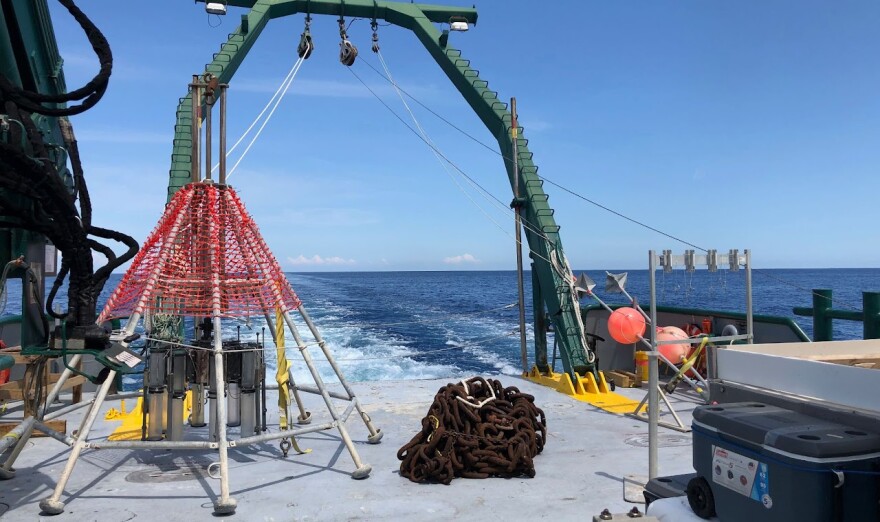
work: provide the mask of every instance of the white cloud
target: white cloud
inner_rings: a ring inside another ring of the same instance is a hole
[[[473,263],[477,263],[481,262],[472,255],[468,253],[464,254],[445,258],[443,259],[444,264],[454,264]]]
[[[289,257],[287,259],[290,264],[296,266],[323,265],[352,265],[356,263],[356,261],[352,259],[347,259],[337,256],[324,258],[318,255],[317,254],[311,257],[306,257],[301,254],[297,258]]]
[[[526,133],[530,131],[534,133],[538,133],[546,131],[553,127],[551,123],[545,120],[535,119],[536,120],[524,121],[520,122]]]

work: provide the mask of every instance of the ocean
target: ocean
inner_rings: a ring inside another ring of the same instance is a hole
[[[519,373],[521,365],[518,326],[516,273],[512,271],[442,271],[434,272],[371,272],[289,273],[288,277],[349,380],[356,381],[436,378]],[[862,291],[880,290],[880,269],[753,269],[754,313],[792,317],[808,335],[812,335],[812,318],[793,316],[793,306],[811,306],[813,288],[833,288],[835,308],[862,309]],[[679,270],[669,274],[656,271],[658,304],[745,311],[745,271],[699,271],[689,274]],[[246,320],[224,322],[224,334],[250,340],[265,335],[264,322],[260,316]],[[629,270],[626,289],[646,308],[650,300],[647,270]],[[858,339],[863,335],[861,322],[834,321],[834,339]],[[625,303],[623,296],[604,292],[605,271],[594,270],[574,271],[578,275],[583,271],[598,283],[595,292],[608,303]],[[294,362],[294,377],[303,383],[312,380],[295,349],[289,333],[286,341],[288,357]],[[533,359],[531,319],[531,279],[527,271],[525,282],[530,364]],[[316,346],[311,351],[324,378],[332,382],[335,378]],[[5,314],[17,313],[15,282],[11,282]],[[99,309],[122,276],[113,274],[100,298]],[[270,376],[274,373],[275,351],[268,339],[266,356]],[[126,389],[139,384],[139,376],[126,376]],[[312,341],[302,321],[297,322],[306,341]],[[55,303],[66,305],[66,297],[62,291]],[[588,298],[581,301],[582,305],[592,304]]]
[[[520,372],[521,360],[518,330],[516,271],[452,271],[446,272],[289,273],[290,280],[341,364],[347,379],[364,380],[451,377],[479,374],[514,374]],[[811,288],[833,288],[835,308],[861,309],[862,290],[880,290],[880,269],[776,269],[772,270],[753,270],[753,300],[755,313],[793,317],[808,335],[812,335],[812,318],[794,316],[792,307],[812,305]],[[698,271],[688,274],[679,270],[667,275],[658,270],[656,274],[657,300],[660,305],[691,306],[721,310],[746,310],[745,271]],[[647,270],[628,271],[626,290],[647,308],[650,298]],[[626,303],[622,295],[604,292],[605,271],[576,269],[575,274],[585,273],[598,283],[595,291],[604,302]],[[862,337],[862,323],[835,320],[834,339],[857,339]],[[526,314],[530,365],[533,361],[531,279],[528,271],[525,275]],[[581,305],[592,304],[588,298]]]

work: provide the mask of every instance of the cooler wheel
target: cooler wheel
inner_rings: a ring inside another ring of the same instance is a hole
[[[715,508],[714,497],[710,486],[706,480],[702,477],[695,477],[689,481],[686,490],[687,498],[690,506],[696,515],[704,519],[708,519],[716,515]]]

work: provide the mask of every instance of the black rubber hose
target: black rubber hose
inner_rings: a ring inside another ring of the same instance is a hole
[[[45,308],[48,315],[56,319],[62,319],[66,317],[65,313],[59,314],[53,311],[54,300],[58,291],[63,284],[69,270],[69,267],[63,257],[62,259],[61,266],[51,289],[46,300]]]
[[[92,226],[89,231],[91,235],[120,242],[126,245],[128,249],[124,254],[112,260],[108,258],[108,263],[95,272],[94,277],[93,288],[98,295],[103,288],[106,281],[112,271],[133,258],[137,253],[139,249],[139,243],[132,237],[120,232],[95,226]]]
[[[91,227],[92,215],[92,207],[89,193],[83,170],[77,142],[72,126],[68,120],[65,118],[59,121],[59,125],[62,131],[62,135],[67,149],[72,167],[74,178],[74,183],[80,204],[80,211],[83,227],[87,230]]]
[[[81,113],[95,105],[102,97],[106,91],[112,71],[112,53],[108,42],[102,33],[80,9],[76,6],[72,0],[59,0],[60,4],[66,8],[83,29],[87,37],[100,61],[100,69],[93,79],[79,89],[58,95],[50,95],[24,90],[14,85],[4,76],[0,75],[0,91],[9,99],[29,111],[51,116],[67,116]],[[83,99],[81,104],[65,108],[57,109],[44,107],[41,103],[63,103]]]

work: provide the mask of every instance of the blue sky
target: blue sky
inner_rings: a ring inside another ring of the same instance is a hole
[[[756,267],[880,267],[877,227],[880,178],[880,3],[873,1],[608,2],[499,0],[478,2],[479,22],[470,32],[452,34],[451,45],[462,50],[502,99],[517,98],[521,121],[542,176],[657,228],[709,249],[751,248]],[[312,23],[316,48],[260,138],[231,179],[284,268],[293,271],[514,269],[513,216],[471,188],[451,168],[449,176],[430,150],[378,102],[337,59],[338,35],[334,17],[319,17]],[[202,4],[165,0],[141,3],[95,0],[81,6],[104,32],[113,47],[115,63],[109,91],[99,106],[73,119],[94,203],[96,224],[121,229],[142,242],[160,217],[165,200],[175,108],[192,74],[200,72],[238,22],[242,10],[233,8],[225,18],[207,17]],[[606,213],[547,184],[568,258],[578,268],[646,268],[646,251],[687,247]],[[229,137],[231,144],[259,113],[295,61],[302,15],[271,22],[230,84]],[[474,136],[494,146],[493,139],[413,35],[397,27],[380,27],[382,53],[400,86]],[[500,158],[416,106],[417,117],[439,149],[499,200],[507,203],[512,198]],[[49,0],[69,87],[78,87],[98,70],[96,60],[79,28],[57,3]],[[390,85],[361,62],[353,70],[405,119],[406,112]],[[380,68],[370,49],[369,21],[354,21],[349,32],[363,59]]]

